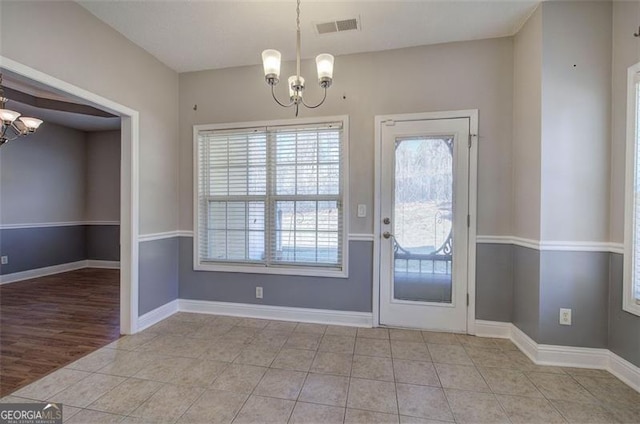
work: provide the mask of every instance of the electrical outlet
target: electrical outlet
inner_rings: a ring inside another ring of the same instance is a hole
[[[560,309],[559,324],[562,325],[571,325],[572,321],[571,314],[572,314],[572,310],[570,309],[562,308]]]
[[[256,287],[256,298],[261,299],[263,298],[263,288],[261,287]]]
[[[357,217],[362,218],[362,217],[366,217],[366,205],[364,204],[358,204],[357,209]]]
[[[8,256],[1,256],[0,259],[0,264],[4,265],[8,264]]]

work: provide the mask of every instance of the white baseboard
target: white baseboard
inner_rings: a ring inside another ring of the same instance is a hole
[[[120,261],[118,261],[83,260],[75,262],[62,264],[30,270],[8,274],[0,275],[0,284],[7,284],[56,274],[66,272],[87,268],[120,269]]]
[[[511,332],[509,337],[514,344],[531,360],[535,363],[538,363],[537,353],[538,351],[538,344],[525,333],[518,328],[513,324],[509,323]]]
[[[512,324],[509,322],[502,322],[492,321],[476,320],[475,322],[476,326],[475,331],[475,335],[481,337],[504,338],[511,339]]]
[[[497,322],[476,320],[476,335],[482,337],[491,337],[508,338],[526,355],[535,363],[539,365],[544,365],[599,369],[603,369],[608,371],[637,391],[640,391],[640,368],[634,365],[607,349],[589,348],[539,344],[512,323]]]
[[[137,326],[137,330],[140,331],[146,329],[178,312],[178,307],[179,303],[178,300],[174,300],[159,307],[143,315],[138,318]]]
[[[250,304],[179,299],[179,311],[212,314],[288,321],[292,321],[325,324],[355,326],[360,327],[372,327],[372,314],[370,313],[303,308],[273,306],[256,304]]]
[[[631,387],[640,392],[640,368],[631,363],[612,352],[610,352],[608,371],[617,377]]]
[[[118,261],[114,261],[94,260],[87,260],[87,267],[92,268],[113,269],[120,269],[120,262]]]
[[[70,263],[62,264],[25,271],[2,275],[0,275],[0,284],[7,284],[35,278],[81,269],[87,267],[87,261],[84,260]]]

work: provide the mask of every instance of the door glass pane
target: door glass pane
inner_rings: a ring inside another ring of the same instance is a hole
[[[393,283],[394,299],[428,302],[451,303],[452,295],[452,280],[453,160],[453,137],[433,137],[405,138],[396,140],[393,226],[394,240]]]

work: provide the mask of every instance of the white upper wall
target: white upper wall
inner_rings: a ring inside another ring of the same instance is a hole
[[[0,55],[11,59],[136,110],[140,113],[140,234],[170,231],[177,229],[177,144],[178,112],[176,102],[178,95],[178,77],[176,73],[74,2],[24,2],[2,1],[0,5]]]
[[[542,4],[542,88],[541,237],[545,241],[582,241],[605,242],[609,241],[609,156],[611,131],[610,127],[612,3],[607,1],[593,2],[547,2]]]
[[[540,202],[541,180],[540,172],[541,160],[541,128],[542,52],[542,15],[541,8],[539,6],[514,39],[514,48],[513,123],[512,159],[513,195],[513,232],[513,236],[536,240],[540,238]]]
[[[469,109],[479,109],[479,190],[478,233],[488,235],[511,235],[511,161],[513,66],[513,43],[511,38],[487,40],[444,44],[336,57],[334,83],[329,91],[326,104],[315,110],[301,109],[301,116],[325,116],[348,114],[350,119],[350,209],[353,213],[350,219],[350,233],[373,233],[374,115]],[[261,65],[180,74],[180,230],[192,230],[192,190],[193,186],[192,125],[292,118],[292,111],[276,105],[265,82]],[[310,62],[304,61],[302,71],[310,83],[305,95],[312,103],[321,96],[315,81],[315,72]],[[355,213],[357,204],[367,204],[368,218],[356,218]],[[282,76],[293,73],[294,65],[287,61],[282,68]],[[276,87],[281,96],[286,89],[285,83]]]
[[[636,38],[631,35],[638,30],[640,15],[640,1],[613,1],[613,36],[612,45],[613,49],[612,84],[612,132],[611,157],[610,208],[610,241],[620,243],[624,242],[624,201],[625,169],[626,124],[627,102],[627,69],[632,65],[640,62],[640,38]]]

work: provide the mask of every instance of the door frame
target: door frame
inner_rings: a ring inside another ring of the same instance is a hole
[[[382,125],[389,120],[399,122],[406,121],[431,120],[465,118],[469,119],[470,144],[469,159],[469,211],[470,219],[468,239],[468,256],[467,287],[469,298],[469,304],[467,310],[467,334],[475,334],[476,265],[477,204],[477,173],[478,151],[478,109],[403,114],[381,115],[375,115],[375,149],[374,172],[374,215],[373,278],[372,309],[374,327],[380,326],[380,261],[381,225],[381,179]]]
[[[14,73],[84,100],[121,118],[120,198],[121,202],[120,211],[120,334],[135,334],[138,329],[138,261],[139,247],[138,243],[139,219],[139,117],[138,111],[71,84],[8,58],[0,55],[0,67]]]

